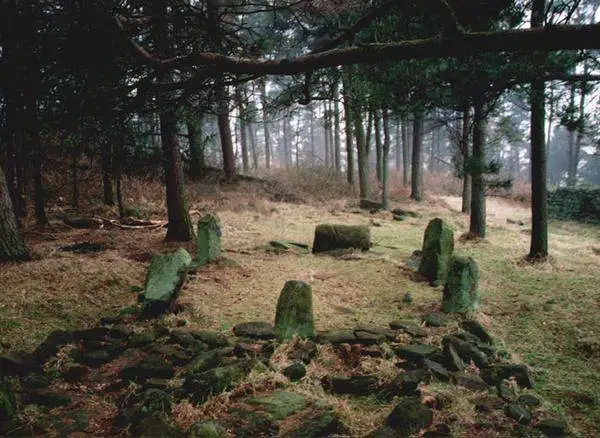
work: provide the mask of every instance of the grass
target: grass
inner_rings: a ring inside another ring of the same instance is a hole
[[[190,185],[191,210],[195,219],[205,212],[216,210],[222,221],[224,255],[237,263],[221,263],[202,268],[184,287],[181,300],[186,310],[174,318],[187,320],[190,328],[210,328],[228,330],[237,323],[253,320],[273,321],[278,294],[287,279],[302,279],[312,285],[317,330],[351,327],[361,324],[387,325],[392,319],[419,319],[425,313],[439,309],[442,289],[428,287],[426,283],[415,282],[405,264],[413,251],[421,247],[423,231],[431,218],[442,217],[455,229],[456,252],[473,256],[480,266],[483,302],[478,316],[517,359],[532,365],[537,381],[534,392],[544,399],[544,411],[566,417],[576,436],[600,436],[600,356],[593,343],[600,335],[598,280],[600,256],[594,249],[600,247],[600,227],[562,222],[550,223],[550,262],[533,266],[523,261],[529,245],[528,210],[518,204],[495,198],[488,199],[488,238],[478,243],[457,240],[468,229],[468,218],[458,212],[460,201],[453,197],[441,197],[419,204],[401,200],[402,207],[418,211],[424,216],[395,223],[389,214],[356,214],[351,200],[320,200],[315,204],[285,204],[271,201],[253,189],[241,186],[230,192],[221,187],[201,198],[201,188]],[[38,259],[28,263],[3,265],[0,277],[4,292],[0,297],[0,353],[18,349],[33,349],[51,330],[80,328],[96,323],[101,316],[114,313],[136,301],[132,286],[142,284],[152,253],[175,247],[163,242],[164,230],[71,230],[56,223],[45,229],[29,229],[25,236]],[[274,238],[310,243],[317,223],[370,224],[375,245],[370,252],[341,259],[321,256],[267,252],[260,248]],[[306,381],[289,389],[327,399],[347,423],[353,436],[364,434],[381,423],[391,407],[369,398],[330,397],[315,384],[318,377],[332,369],[349,370],[331,352],[321,351]],[[460,401],[461,395],[441,386],[428,388],[433,394],[449,396],[454,414],[461,419],[456,433],[466,436],[479,436],[473,431],[478,419]],[[90,256],[59,252],[58,246],[86,241],[104,244],[108,250]],[[198,409],[184,403],[176,408],[182,425],[204,416],[211,408]],[[161,196],[140,201],[145,212],[156,219],[165,208]],[[286,384],[272,375],[257,377],[257,384],[278,387]],[[369,371],[384,375],[390,371],[369,362]],[[402,297],[409,291],[415,300],[411,306],[402,306]],[[210,406],[228,406],[227,399],[214,399]],[[525,226],[506,223],[508,219],[524,220]],[[434,336],[442,336],[445,329],[436,329]]]

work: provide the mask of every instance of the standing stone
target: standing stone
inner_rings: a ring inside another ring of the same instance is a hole
[[[291,280],[286,282],[278,300],[275,319],[275,331],[279,339],[284,340],[290,339],[296,334],[302,337],[314,337],[315,333],[312,300],[312,289],[310,285],[302,281]]]
[[[166,254],[158,254],[154,255],[148,270],[143,298],[144,308],[144,313],[150,316],[155,316],[165,311],[169,308],[177,293],[183,284],[186,274],[185,270],[190,265],[192,258],[186,250],[182,248],[175,252]]]
[[[452,260],[443,293],[442,311],[449,313],[455,312],[464,314],[475,310],[478,304],[479,298],[479,289],[478,291],[479,275],[477,265],[475,261],[470,257],[461,257],[455,256]]]
[[[220,257],[221,253],[221,229],[220,220],[216,214],[207,214],[198,221],[197,246],[197,261],[199,265],[209,263]]]
[[[452,229],[441,219],[435,217],[427,226],[424,236],[422,251],[422,256],[418,271],[427,278],[430,282],[437,283],[441,283],[445,282],[447,276],[454,247],[454,238]]]
[[[366,226],[336,225],[318,225],[315,230],[312,253],[325,252],[335,250],[353,248],[368,251],[371,246],[370,229]]]

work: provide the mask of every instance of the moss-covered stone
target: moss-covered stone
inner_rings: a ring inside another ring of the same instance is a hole
[[[276,336],[273,325],[269,323],[260,321],[253,321],[239,324],[233,327],[233,331],[236,336],[240,337],[244,337],[252,339],[256,339],[267,340],[275,338]]]
[[[254,397],[249,401],[251,404],[259,406],[260,409],[268,413],[274,420],[282,420],[289,416],[302,411],[308,406],[308,400],[302,395],[295,393],[283,391],[276,391],[267,395]]]
[[[461,257],[457,256],[452,258],[452,260],[443,293],[442,311],[449,313],[453,312],[465,314],[473,311],[477,308],[479,301],[479,274],[476,262],[470,257]]]
[[[217,423],[213,422],[197,422],[191,426],[187,433],[187,438],[228,438],[229,436],[225,428]]]
[[[387,421],[387,425],[395,430],[401,436],[408,436],[415,433],[431,424],[433,420],[433,411],[420,403],[419,398],[413,397],[406,397],[401,399],[388,417]]]
[[[281,340],[286,340],[290,339],[295,335],[310,338],[315,337],[315,333],[312,300],[312,289],[310,285],[302,281],[291,280],[286,282],[278,300],[275,318],[275,330],[277,337]]]
[[[297,362],[283,369],[282,373],[292,381],[297,381],[303,378],[306,374],[306,366],[302,363]]]
[[[370,230],[367,226],[333,225],[322,224],[316,227],[315,232],[312,253],[319,253],[335,250],[353,248],[359,249],[365,251],[369,250],[371,246]]]
[[[250,362],[244,361],[240,361],[226,366],[214,368],[199,374],[194,374],[187,377],[184,382],[183,389],[196,401],[202,402],[212,395],[218,394],[225,390],[229,389],[245,378],[251,368]]]
[[[201,265],[206,263],[210,263],[221,256],[221,225],[220,220],[216,214],[207,214],[198,220],[197,245],[197,263]]]
[[[444,282],[448,274],[449,268],[454,247],[454,238],[453,231],[442,219],[436,218],[429,222],[424,235],[422,250],[422,257],[420,262],[418,272],[423,275],[431,282]]]
[[[177,293],[183,284],[186,274],[185,270],[190,265],[192,258],[186,250],[182,248],[175,252],[166,254],[158,254],[154,255],[148,270],[145,286],[144,299],[144,313],[150,316],[154,316],[163,312],[169,308]]]

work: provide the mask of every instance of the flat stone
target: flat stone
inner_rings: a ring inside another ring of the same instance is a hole
[[[74,341],[73,333],[65,330],[55,330],[49,334],[47,338],[34,350],[34,355],[39,363],[44,363],[51,357],[56,355],[60,347],[73,343]]]
[[[450,379],[451,373],[441,364],[437,362],[427,359],[426,358],[423,362],[425,369],[432,373],[435,377],[442,381],[447,381]]]
[[[535,427],[541,431],[548,436],[553,437],[561,437],[567,435],[567,425],[565,422],[555,419],[544,419],[539,422]]]
[[[398,335],[398,331],[385,327],[379,327],[367,325],[360,325],[354,329],[356,331],[365,332],[376,335],[385,336],[386,339],[390,341],[394,341]]]
[[[477,320],[465,320],[460,323],[461,328],[474,335],[478,337],[482,342],[491,344],[493,343],[493,339],[486,328]]]
[[[223,391],[229,389],[244,379],[254,363],[247,361],[238,361],[225,366],[214,368],[204,372],[187,376],[184,381],[183,389],[195,402],[203,402],[210,396],[219,394]]]
[[[356,338],[356,342],[361,344],[368,345],[372,345],[381,344],[387,340],[386,334],[377,334],[365,331],[355,330],[354,334]]]
[[[24,395],[24,399],[23,402],[27,404],[32,404],[44,406],[51,408],[68,405],[71,402],[71,398],[67,395],[59,393],[49,389],[40,389],[35,391],[31,391]]]
[[[417,322],[411,321],[406,321],[396,320],[391,322],[390,323],[390,328],[394,330],[400,330],[414,337],[426,337],[428,334],[426,330],[419,326]]]
[[[307,408],[309,404],[307,398],[299,394],[285,391],[276,391],[266,395],[252,397],[249,401],[250,404],[257,406],[257,408],[269,414],[275,420],[282,420],[296,413],[301,412]]]
[[[423,434],[423,438],[452,438],[453,436],[451,430],[449,426],[445,424],[438,424],[431,429],[427,431]]]
[[[178,366],[182,366],[188,364],[194,357],[194,353],[181,346],[177,344],[171,344],[167,345],[157,344],[159,345],[154,345],[147,351],[151,354],[159,355],[167,358],[173,365]]]
[[[537,407],[541,405],[541,401],[536,397],[530,394],[523,394],[518,397],[517,402],[522,405],[528,407]]]
[[[509,385],[508,381],[501,381],[497,386],[499,396],[504,400],[509,402],[514,401],[516,396],[515,392],[511,386]]]
[[[419,396],[419,383],[430,380],[430,374],[421,368],[417,370],[413,370],[402,372],[391,382],[383,387],[379,393],[380,397],[390,400],[398,396]]]
[[[21,378],[21,385],[28,390],[42,389],[46,388],[50,386],[50,380],[41,374],[35,373],[31,373]]]
[[[34,357],[25,353],[15,353],[5,356],[0,356],[0,376],[24,376],[38,368],[34,361]]]
[[[422,404],[419,398],[415,397],[406,397],[400,400],[387,419],[387,425],[395,430],[402,436],[408,436],[418,432],[431,424],[433,420],[433,411]]]
[[[150,344],[156,341],[157,337],[156,331],[152,330],[148,330],[134,335],[130,338],[129,342],[132,347],[142,347],[146,345]]]
[[[173,365],[162,357],[157,355],[152,355],[144,358],[142,361],[137,364],[126,367],[121,370],[119,374],[124,381],[131,381],[142,382],[149,378],[164,378],[169,379],[174,376],[175,372]]]
[[[92,368],[97,368],[108,362],[112,361],[116,356],[115,352],[104,349],[98,349],[100,350],[87,351],[83,352],[81,356],[80,362]]]
[[[222,426],[217,423],[213,422],[198,422],[193,424],[190,428],[187,433],[187,438],[228,438],[229,436],[226,429]]]
[[[185,368],[186,371],[192,373],[200,373],[219,366],[223,364],[225,356],[233,354],[233,349],[229,347],[224,347],[226,348],[214,349],[201,353],[192,360]]]
[[[380,347],[375,345],[371,346],[367,346],[361,349],[360,352],[361,355],[375,358],[379,358],[383,357],[383,353]]]
[[[318,351],[316,343],[310,340],[305,340],[296,345],[296,347],[290,355],[290,359],[298,360],[305,364],[309,364],[316,355]]]
[[[329,388],[333,393],[340,394],[349,394],[359,396],[364,396],[372,394],[377,390],[378,378],[375,376],[365,375],[367,376],[353,376],[349,377],[339,376],[334,376],[325,378],[325,386]]]
[[[282,371],[283,375],[287,377],[292,381],[297,381],[303,378],[306,374],[306,365],[297,362],[287,367]]]
[[[524,407],[520,405],[516,404],[510,404],[506,406],[505,411],[506,416],[516,421],[520,424],[524,425],[528,425],[532,422],[533,417],[532,413]]]
[[[335,345],[345,343],[353,344],[357,342],[356,337],[353,330],[337,330],[333,331],[322,332],[318,333],[316,338],[317,342],[322,343],[330,343]]]
[[[519,385],[526,388],[532,388],[534,383],[527,366],[520,364],[498,364],[487,367],[481,371],[481,376],[489,385],[496,385],[503,380],[507,380],[514,377]]]
[[[276,336],[273,325],[269,323],[257,321],[258,322],[251,322],[243,323],[236,325],[233,329],[235,335],[239,337],[246,337],[256,339],[264,339],[262,340],[274,339]]]
[[[263,354],[264,348],[264,344],[258,343],[239,343],[234,346],[233,351],[235,356],[240,357],[246,357],[255,358]]]
[[[64,380],[71,383],[79,381],[86,375],[89,371],[88,367],[80,364],[74,364],[69,366],[62,370],[61,369],[61,374]]]
[[[466,366],[464,362],[457,352],[455,348],[452,344],[448,343],[443,345],[443,349],[444,363],[450,371],[455,371],[455,372],[464,370]]]
[[[454,377],[455,384],[473,391],[483,391],[488,389],[488,385],[480,376],[473,374],[455,374]]]
[[[224,347],[228,347],[231,345],[229,340],[224,334],[216,332],[210,331],[204,331],[200,330],[189,332],[192,336],[203,343],[208,345],[211,349]]]
[[[439,351],[437,347],[432,345],[422,344],[418,344],[416,345],[409,345],[397,346],[393,347],[395,352],[397,356],[408,361],[421,364],[428,357],[433,355]]]

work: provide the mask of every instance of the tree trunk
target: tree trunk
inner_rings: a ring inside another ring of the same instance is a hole
[[[360,198],[367,198],[369,195],[369,183],[368,160],[368,149],[366,143],[365,134],[361,116],[361,112],[360,107],[352,105],[351,109],[353,116],[357,149],[358,165],[359,187],[359,192]]]
[[[413,127],[413,137],[412,160],[411,192],[411,198],[417,201],[423,201],[423,179],[422,152],[423,136],[424,114],[423,112],[417,112],[414,114]]]
[[[74,149],[71,152],[71,168],[72,190],[72,206],[74,209],[78,209],[79,194],[78,179],[78,160],[79,154],[76,146],[72,148]]]
[[[242,157],[242,165],[244,173],[248,173],[250,168],[249,161],[249,156],[247,134],[245,116],[245,109],[242,97],[242,93],[240,87],[236,87],[235,92],[235,97],[238,105],[239,111],[240,137],[240,141]]]
[[[402,165],[403,181],[403,186],[408,188],[410,181],[409,182],[410,162],[410,148],[408,128],[408,121],[406,116],[403,116],[401,121],[402,125],[401,132],[402,130],[402,157],[403,161]]]
[[[383,188],[382,193],[382,208],[389,211],[389,165],[388,167],[390,144],[389,117],[388,110],[384,108],[382,112],[383,128],[383,144],[381,168]]]
[[[267,169],[271,169],[271,151],[270,136],[268,122],[268,114],[266,106],[267,100],[266,88],[266,84],[264,80],[259,81],[261,92],[262,116],[265,147],[265,164]]]
[[[532,227],[530,251],[528,257],[533,260],[541,259],[545,260],[548,255],[547,206],[547,152],[545,142],[544,124],[545,112],[545,87],[543,79],[539,79],[532,82],[531,87],[531,131],[530,135],[531,141],[531,168],[532,190]],[[546,4],[545,0],[533,0],[531,27],[543,27]],[[543,66],[546,56],[542,53],[539,57]]]
[[[461,209],[462,213],[471,213],[471,195],[472,191],[471,184],[471,174],[468,169],[471,159],[469,135],[470,109],[467,105],[463,111],[462,122],[462,132],[460,142],[460,147],[463,163],[463,176],[462,199],[462,207]]]
[[[379,110],[374,108],[373,112],[374,130],[376,153],[376,177],[378,182],[382,182],[382,149],[381,132],[380,130],[381,126]]]
[[[486,234],[486,215],[485,192],[485,185],[483,177],[485,164],[485,152],[484,148],[485,130],[485,120],[483,103],[477,100],[474,105],[473,144],[473,150],[470,168],[472,181],[471,205],[470,226],[469,233],[473,236],[485,238]]]
[[[568,132],[569,137],[568,142],[568,158],[567,181],[567,187],[574,187],[576,179],[575,148],[575,142],[576,133],[574,129],[569,129]],[[571,84],[570,97],[570,102],[569,106],[573,111],[573,115],[574,117],[575,97],[575,83]]]
[[[36,143],[36,150],[33,157],[33,170],[34,192],[34,197],[36,221],[37,225],[44,225],[48,224],[48,219],[45,210],[45,192],[43,184],[42,167],[42,155],[41,146],[38,133],[37,137],[38,139]]]
[[[177,116],[175,110],[166,110],[160,114],[161,135],[162,147],[164,159],[164,167],[166,190],[166,196],[168,215],[168,226],[166,240],[171,241],[191,241],[194,236],[193,229],[185,201],[181,155],[177,133]]]
[[[353,131],[352,128],[352,118],[348,93],[349,93],[347,82],[347,79],[344,75],[343,80],[343,89],[342,87],[344,113],[346,142],[347,162],[347,181],[350,186],[354,185],[354,156],[352,140]]]
[[[315,124],[313,107],[314,106],[310,105],[308,106],[309,116],[310,148],[310,160],[309,160],[311,167],[315,167],[316,160],[315,141]]]
[[[118,147],[116,164],[115,168],[116,178],[116,192],[118,209],[120,218],[123,219],[125,218],[125,211],[123,199],[122,186],[122,163],[124,159],[124,143],[120,141]]]
[[[396,119],[395,150],[395,171],[401,171],[402,167],[402,134],[401,130],[402,126],[401,119]]]
[[[339,91],[338,84],[337,81],[334,85],[333,102],[332,101],[333,109],[333,122],[334,128],[332,134],[334,137],[333,141],[334,147],[335,169],[338,174],[341,172],[341,149],[340,126],[340,114],[338,102],[339,98]]]
[[[324,141],[325,163],[325,168],[329,168],[331,164],[329,140],[330,140],[329,131],[330,127],[329,126],[329,113],[326,101],[323,101],[324,117],[323,122],[324,124],[323,129]]]
[[[1,167],[0,168],[0,262],[29,260],[29,253],[26,246],[19,229],[16,216],[12,206],[12,202],[5,177]]]
[[[252,169],[256,170],[258,167],[258,163],[259,159],[256,144],[256,135],[255,124],[251,122],[247,124],[248,132],[248,136],[250,144],[250,148],[252,159]]]
[[[110,140],[105,140],[102,145],[101,158],[102,168],[103,190],[104,200],[104,204],[110,206],[114,206],[114,195],[111,178],[112,169],[112,149],[111,145]]]
[[[186,123],[188,136],[188,140],[190,152],[190,166],[189,173],[191,178],[199,178],[203,173],[206,166],[205,164],[204,137],[202,128],[203,124],[203,116],[198,117],[192,114],[186,114]]]

